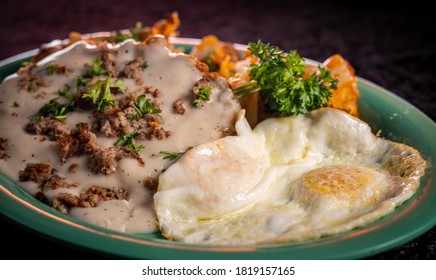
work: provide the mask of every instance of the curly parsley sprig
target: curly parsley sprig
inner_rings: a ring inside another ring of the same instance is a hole
[[[254,80],[234,90],[237,97],[242,97],[260,91],[262,100],[268,105],[270,109],[279,113],[283,116],[305,113],[311,110],[326,106],[332,95],[330,89],[336,89],[338,81],[331,76],[330,71],[318,65],[318,73],[306,74],[307,68],[303,61],[302,57],[295,51],[285,54],[280,48],[263,43],[260,40],[256,43],[250,43],[248,49],[251,54],[259,58],[259,63],[251,65],[251,69],[249,74]]]

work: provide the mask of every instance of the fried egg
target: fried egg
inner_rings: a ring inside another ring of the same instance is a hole
[[[267,119],[251,130],[241,110],[236,124],[237,136],[230,136],[196,146],[160,175],[158,190],[154,196],[154,205],[158,223],[163,235],[168,239],[196,244],[221,245],[238,245],[265,244],[300,241],[336,234],[368,224],[391,212],[415,193],[425,172],[427,164],[418,151],[411,147],[376,137],[366,123],[342,111],[323,107],[303,115]]]

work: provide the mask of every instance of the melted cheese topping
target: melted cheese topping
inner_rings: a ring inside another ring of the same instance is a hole
[[[141,233],[156,231],[155,218],[152,206],[152,194],[144,185],[144,178],[150,176],[155,178],[174,161],[164,159],[159,151],[184,151],[201,143],[221,137],[224,129],[233,129],[235,115],[241,109],[228,87],[213,87],[210,100],[198,108],[192,106],[192,88],[206,74],[197,68],[195,59],[181,53],[174,53],[158,42],[145,45],[127,41],[118,45],[109,45],[109,51],[115,55],[115,63],[117,70],[122,71],[128,63],[140,56],[148,65],[141,73],[142,85],[137,85],[134,79],[121,78],[127,87],[127,93],[139,91],[141,87],[150,86],[159,90],[162,95],[156,99],[161,105],[161,116],[164,121],[161,125],[164,129],[171,132],[171,136],[161,140],[136,141],[136,144],[146,146],[139,153],[145,163],[143,167],[134,159],[124,158],[119,161],[117,171],[109,175],[91,173],[89,169],[86,156],[68,158],[67,163],[61,164],[57,154],[56,141],[42,140],[44,135],[32,135],[25,132],[24,127],[33,115],[52,98],[58,97],[57,91],[68,85],[75,90],[75,76],[84,74],[84,65],[89,63],[99,55],[101,49],[83,42],[79,42],[40,61],[32,71],[47,81],[49,86],[39,87],[35,93],[20,89],[19,82],[25,74],[14,74],[7,78],[0,87],[0,137],[8,140],[9,147],[6,151],[11,157],[0,161],[0,171],[15,181],[33,195],[40,191],[34,182],[19,182],[18,170],[23,170],[28,163],[50,163],[59,174],[63,174],[70,182],[80,184],[74,188],[49,190],[46,195],[49,199],[54,197],[61,192],[77,195],[85,188],[94,185],[110,188],[124,188],[129,192],[126,200],[101,201],[94,208],[72,208],[69,213],[73,216],[93,224],[124,232]],[[92,126],[93,118],[90,111],[68,113],[65,121],[72,130],[78,122],[86,122]],[[118,138],[104,137],[101,133],[95,132],[98,137],[98,144],[104,147],[111,147]],[[52,64],[63,65],[69,70],[67,74],[48,74],[47,68]],[[172,104],[178,99],[182,99],[186,110],[183,115],[175,112]],[[78,164],[78,170],[73,173],[67,169],[74,163]],[[46,94],[46,98],[37,98],[42,92]],[[124,94],[119,94],[114,98],[122,98]]]

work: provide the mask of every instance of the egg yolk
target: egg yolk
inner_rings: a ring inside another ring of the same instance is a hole
[[[366,168],[354,166],[327,166],[309,172],[304,176],[303,181],[305,187],[319,194],[330,194],[337,195],[346,194],[351,195],[359,191],[360,188],[368,186],[375,176],[372,171]]]

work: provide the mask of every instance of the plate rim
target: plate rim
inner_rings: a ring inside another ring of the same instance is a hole
[[[1,182],[12,183],[14,188],[21,188],[4,175],[0,173],[0,198],[8,198],[5,203],[0,203],[0,213],[29,229],[57,239],[63,242],[97,252],[128,258],[153,258],[153,253],[149,255],[134,251],[134,255],[130,254],[125,251],[119,252],[103,248],[96,243],[85,242],[86,247],[82,242],[87,240],[71,240],[63,236],[59,237],[56,232],[46,232],[39,227],[39,220],[31,225],[14,219],[15,207],[8,208],[3,205],[13,206],[17,204],[25,207],[24,212],[35,211],[42,215],[43,219],[52,219],[71,226],[75,223],[75,229],[81,233],[85,230],[105,239],[109,238],[109,242],[112,242],[114,237],[119,238],[116,242],[121,242],[121,246],[136,244],[141,244],[141,246],[158,247],[161,251],[158,259],[185,259],[189,258],[234,259],[256,259],[263,258],[276,259],[281,258],[312,259],[339,259],[362,258],[394,248],[413,239],[427,231],[436,225],[436,216],[428,223],[393,240],[385,242],[383,246],[375,244],[371,247],[353,251],[342,251],[332,255],[328,255],[329,244],[337,242],[337,240],[347,236],[358,237],[360,229],[354,230],[328,238],[299,243],[283,244],[276,244],[265,246],[219,247],[200,246],[162,240],[156,243],[151,239],[145,239],[133,234],[126,234],[83,223],[69,216],[63,217],[46,205],[47,209],[34,205],[33,201],[26,201],[26,197],[17,196],[14,191],[20,192],[24,190],[11,190]],[[406,100],[390,91],[364,78],[358,77],[358,84],[368,87],[380,92],[413,109],[420,117],[425,119],[436,128],[436,124],[432,119]],[[285,254],[290,251],[298,253],[299,245],[308,246],[302,249],[314,248],[318,246],[326,246],[324,255],[307,256],[302,258]],[[33,49],[10,57],[0,61],[0,72],[5,66],[24,59],[28,59],[37,54],[38,49]],[[176,37],[171,39],[171,43],[192,46],[196,45],[202,39]],[[431,188],[434,172],[434,166],[431,166],[425,187],[421,181],[420,189]],[[247,45],[233,43],[238,48],[246,48]],[[174,250],[178,251],[179,257],[166,253],[170,253]],[[191,253],[191,257],[186,256],[187,251]],[[94,241],[91,237],[89,241]]]

